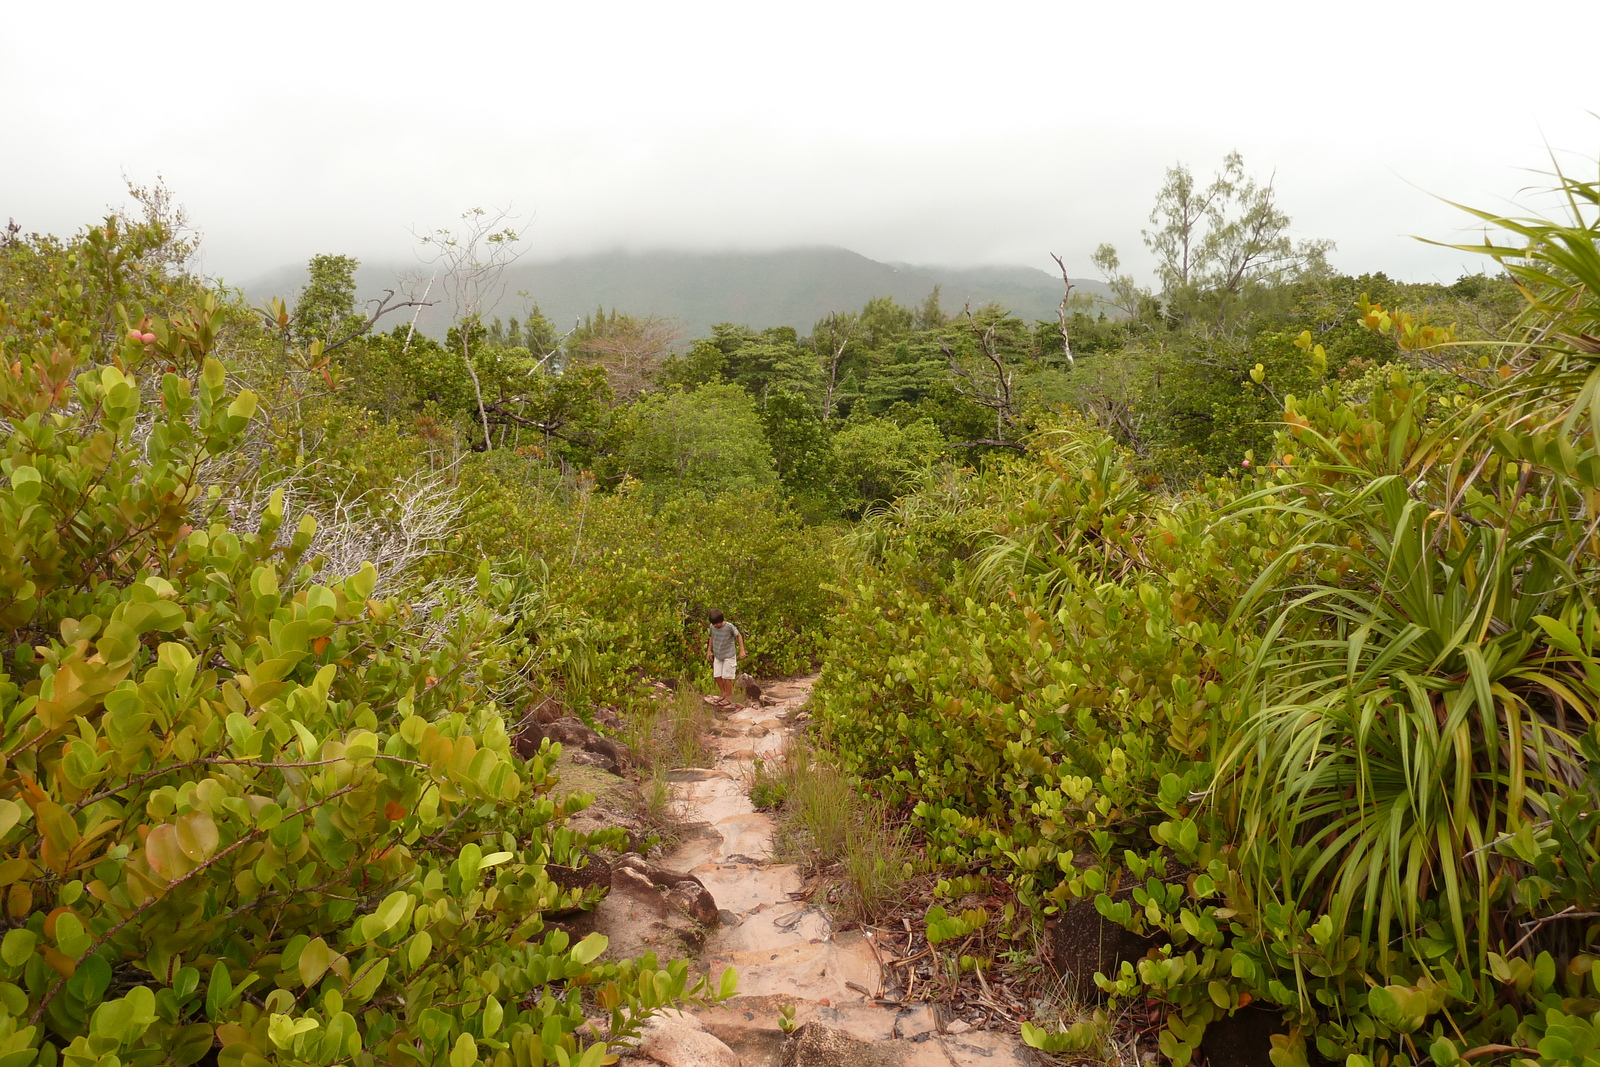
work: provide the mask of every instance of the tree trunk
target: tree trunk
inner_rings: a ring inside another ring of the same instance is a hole
[[[467,333],[463,330],[462,337],[464,360],[473,385],[484,436],[486,453],[492,446],[488,421],[478,376],[470,358],[469,347]]]

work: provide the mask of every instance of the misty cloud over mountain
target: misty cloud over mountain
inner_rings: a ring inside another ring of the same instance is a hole
[[[519,262],[506,270],[501,296],[484,310],[484,318],[522,316],[534,303],[562,329],[601,306],[639,316],[656,315],[681,321],[688,337],[707,336],[713,323],[730,322],[754,326],[791,325],[803,334],[829,312],[857,310],[874,297],[891,296],[904,305],[918,305],[937,284],[946,313],[996,302],[1028,322],[1055,317],[1063,289],[1061,278],[1027,266],[945,267],[882,263],[837,246],[758,252],[615,251],[542,262]],[[420,292],[432,275],[432,268],[390,263],[363,264],[357,278],[362,299],[372,298],[391,286]],[[252,303],[279,295],[291,304],[306,278],[304,266],[284,267],[242,285]],[[420,312],[417,328],[441,337],[450,324],[450,310],[441,303]],[[1100,282],[1074,279],[1077,292],[1100,296],[1110,295]],[[441,296],[441,286],[435,282],[430,299]]]

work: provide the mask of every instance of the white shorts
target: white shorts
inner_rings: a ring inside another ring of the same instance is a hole
[[[724,659],[713,659],[713,679],[725,679],[732,680],[736,678],[737,657],[729,657]]]

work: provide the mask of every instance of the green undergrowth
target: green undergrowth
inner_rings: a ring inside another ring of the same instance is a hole
[[[705,652],[708,610],[720,609],[744,632],[748,653],[740,668],[767,678],[811,670],[819,660],[824,626],[835,600],[830,590],[837,574],[837,536],[831,527],[806,526],[772,492],[756,490],[708,497],[692,493],[664,500],[644,492],[595,493],[585,483],[556,480],[515,456],[498,453],[465,472],[465,485],[474,495],[463,548],[468,555],[496,559],[496,571],[539,590],[542,611],[526,620],[525,631],[539,653],[539,669],[558,681],[573,707],[634,699],[638,678],[670,679],[709,689],[712,680]]]
[[[1174,492],[1151,482],[1138,458],[1070,419],[1034,437],[1031,456],[973,475],[952,474],[866,521],[815,699],[821,742],[844,777],[867,784],[890,810],[909,812],[935,863],[1001,875],[1037,922],[1084,898],[1105,918],[1151,940],[1148,953],[1097,979],[1111,1006],[1152,1003],[1163,1012],[1160,1051],[1176,1065],[1192,1061],[1208,1026],[1247,1007],[1277,1015],[1273,1064],[1457,1064],[1518,1057],[1547,1064],[1592,1062],[1599,1008],[1600,828],[1590,816],[1600,798],[1600,545],[1600,404],[1595,398],[1592,338],[1600,333],[1600,261],[1595,258],[1600,185],[1568,181],[1577,223],[1492,219],[1515,239],[1486,249],[1524,284],[1530,303],[1497,362],[1451,366],[1453,331],[1364,302],[1361,320],[1412,354],[1355,384],[1327,380],[1284,404],[1284,425],[1270,451],[1239,471]],[[1309,331],[1298,342],[1313,376],[1324,361]],[[1029,939],[1027,924],[999,924],[995,936]]]
[[[68,242],[10,239],[0,245],[0,591],[0,629],[9,635],[0,678],[0,844],[5,934],[0,939],[0,1061],[8,1067],[171,1065],[600,1064],[658,1008],[729,995],[733,978],[713,989],[682,961],[603,960],[604,936],[575,939],[545,921],[549,913],[593,906],[599,893],[554,884],[546,864],[581,865],[586,852],[621,848],[621,831],[576,834],[565,821],[591,801],[558,781],[553,748],[520,759],[508,734],[508,718],[527,697],[529,643],[513,623],[526,606],[516,586],[473,562],[466,581],[420,586],[400,555],[336,568],[328,554],[364,545],[365,521],[330,532],[309,510],[295,511],[293,485],[251,482],[313,437],[273,436],[284,410],[240,383],[220,357],[275,358],[285,380],[319,380],[320,347],[287,347],[153,253],[174,239],[158,225],[113,218]]]

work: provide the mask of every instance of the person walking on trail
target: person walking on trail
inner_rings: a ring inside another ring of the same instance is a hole
[[[746,654],[742,634],[734,624],[726,622],[722,611],[714,609],[709,612],[710,630],[708,642],[708,658],[712,664],[714,677],[720,691],[720,698],[723,703],[730,706],[738,659]]]

